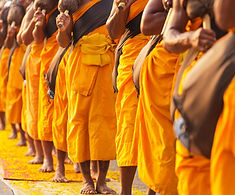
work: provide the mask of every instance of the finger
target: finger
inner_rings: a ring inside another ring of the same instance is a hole
[[[204,34],[203,33],[200,37],[200,40],[206,40],[214,42],[216,41],[216,37],[210,35]]]

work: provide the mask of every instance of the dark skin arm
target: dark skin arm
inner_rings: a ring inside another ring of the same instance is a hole
[[[36,21],[33,19],[34,15],[34,11],[33,7],[31,7],[26,14],[24,23],[23,24],[24,28],[23,28],[24,30],[22,32],[21,37],[24,44],[27,45],[31,44],[34,40],[33,33],[33,31],[35,27]]]
[[[232,29],[230,28],[235,28],[235,13],[234,9],[235,5],[235,1],[233,0],[216,0],[214,5],[214,9],[215,17],[216,21],[220,28],[224,29],[225,30]]]
[[[35,27],[33,31],[33,36],[36,43],[42,43],[44,40],[45,36],[46,20],[45,15],[39,7],[35,13],[34,12],[34,17],[33,19],[35,23]]]
[[[8,30],[6,40],[5,39],[5,44],[4,44],[6,48],[11,49],[13,47],[15,39],[16,39],[17,29],[17,27],[16,26],[12,26],[8,25]]]
[[[5,24],[4,23],[1,19],[0,22],[0,46],[1,48],[4,44],[5,39],[6,37],[7,29],[7,25]]]
[[[162,0],[150,0],[144,10],[141,22],[141,32],[145,35],[157,35],[161,33],[167,14],[164,10],[164,8],[162,4]]]
[[[69,44],[71,41],[71,35],[73,27],[73,24],[71,16],[69,14],[61,12],[57,17],[56,19],[56,23],[58,28],[57,41],[61,47],[66,48]]]
[[[106,23],[106,27],[108,31],[111,38],[113,39],[117,39],[121,37],[125,30],[128,17],[129,13],[130,7],[136,0],[114,0],[114,1],[111,13]],[[118,6],[120,2],[124,2],[126,4],[124,8],[120,10],[119,11]]]
[[[200,51],[205,52],[216,42],[215,33],[211,30],[200,28],[195,31],[185,32],[185,28],[189,19],[180,1],[181,0],[174,0],[173,3],[173,10],[172,15],[169,21],[168,26],[165,33],[164,34],[164,38],[163,45],[166,50],[170,52],[177,53],[181,53],[192,47],[197,49]]]

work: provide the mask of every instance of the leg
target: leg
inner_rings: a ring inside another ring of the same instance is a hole
[[[90,168],[91,172],[91,176],[93,180],[97,180],[98,176],[98,167],[97,169],[98,165],[98,161],[91,161],[91,165]]]
[[[75,173],[81,173],[81,171],[79,163],[74,163],[73,166]]]
[[[80,193],[83,194],[95,194],[96,192],[94,185],[93,179],[92,179],[90,171],[90,161],[86,161],[82,163],[80,163],[80,166],[81,170],[84,180],[84,186],[81,190]]]
[[[12,133],[9,138],[10,139],[16,139],[17,137],[17,132],[16,125],[15,124],[11,124]]]
[[[29,164],[42,164],[43,162],[43,157],[44,159],[43,154],[43,152],[42,145],[40,140],[34,140],[35,149],[36,151],[36,155],[34,159],[30,161],[29,160]]]
[[[52,152],[53,146],[53,142],[49,141],[42,141],[43,154],[44,154],[43,166],[38,170],[41,172],[50,172],[54,171],[53,166],[53,161]]]
[[[134,178],[137,167],[135,166],[128,166],[126,167],[120,167],[120,171],[121,185],[121,193],[119,194],[124,195],[131,195],[132,193],[132,185]]]
[[[149,188],[148,187],[147,195],[155,195],[157,193],[155,192]]]
[[[106,177],[109,166],[109,161],[98,161],[98,178],[96,183],[96,187],[97,193],[104,194],[115,194],[117,193],[113,190],[107,187],[106,182]]]
[[[4,130],[5,128],[5,112],[0,112],[0,130]]]
[[[56,152],[57,156],[56,154],[57,158],[57,165],[55,175],[53,179],[52,180],[52,181],[57,182],[63,183],[68,182],[68,181],[65,176],[65,168],[64,164],[66,156],[66,152],[60,151],[62,150],[57,150]]]
[[[24,155],[27,156],[35,156],[35,151],[34,140],[30,137],[28,133],[26,133],[28,144],[28,150],[26,154]]]
[[[26,146],[26,140],[25,133],[22,128],[20,123],[18,126],[18,132],[19,130],[21,137],[20,135],[20,139],[18,143],[17,142],[17,146]]]

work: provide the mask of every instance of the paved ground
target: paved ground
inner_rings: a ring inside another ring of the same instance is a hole
[[[0,195],[13,195],[13,192],[4,182],[0,181]]]

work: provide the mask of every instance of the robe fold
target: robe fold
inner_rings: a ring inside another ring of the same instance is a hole
[[[6,118],[9,123],[14,124],[21,123],[22,102],[22,91],[23,79],[19,71],[26,49],[26,46],[22,44],[18,47],[15,50],[12,56],[10,65],[9,69],[9,73],[7,87],[7,100],[6,105],[7,103],[6,112]]]
[[[175,172],[175,141],[176,139],[174,134],[173,127],[170,116],[170,106],[175,69],[178,59],[178,55],[168,53],[163,47],[161,41],[153,50],[145,60],[140,73],[140,93],[136,120],[135,137],[137,133],[138,147],[138,170],[140,178],[148,187],[162,195],[177,195],[177,178]]]
[[[118,69],[117,84],[118,91],[116,103],[117,127],[117,132],[115,140],[116,142],[116,148],[117,162],[119,167],[128,166],[137,166],[137,150],[132,150],[132,146],[134,139],[134,133],[136,113],[138,101],[137,94],[133,81],[132,72],[132,68],[136,59],[142,48],[146,45],[148,41],[148,37],[141,34],[139,34],[134,37],[127,40],[124,45],[122,49],[122,55],[120,56]],[[148,1],[146,0],[138,0],[131,6],[129,14],[128,21],[132,20],[134,18],[142,12]]]
[[[27,131],[30,136],[31,137],[36,140],[38,140],[39,139],[38,134],[38,121],[39,91],[39,83],[40,73],[41,59],[40,57],[42,49],[43,49],[44,43],[40,43],[40,44],[34,42],[31,47],[31,51],[28,58],[26,68],[26,79],[27,83],[26,87],[27,95],[26,99],[27,119]]]

